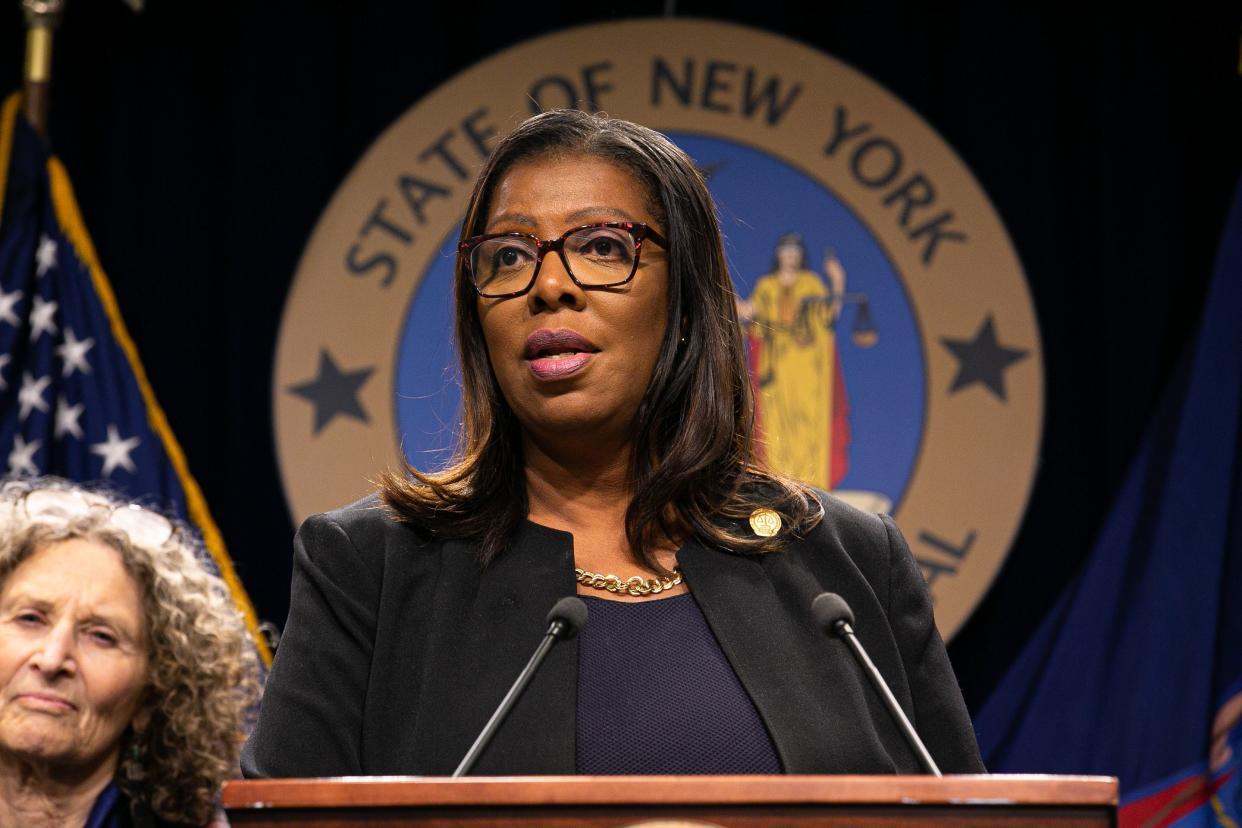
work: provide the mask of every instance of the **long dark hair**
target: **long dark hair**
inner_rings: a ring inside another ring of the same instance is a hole
[[[822,518],[822,508],[808,487],[768,471],[755,453],[753,403],[733,290],[714,207],[705,180],[688,156],[660,133],[626,121],[570,110],[555,110],[528,119],[501,141],[482,169],[470,199],[462,229],[462,240],[484,232],[493,190],[510,168],[524,160],[551,155],[585,155],[610,161],[632,173],[645,187],[653,214],[663,223],[668,245],[668,303],[664,338],[654,371],[636,415],[630,470],[631,499],[626,516],[626,537],[638,561],[659,572],[652,550],[667,539],[683,540],[693,536],[713,546],[737,552],[774,552],[788,535],[804,533]],[[455,267],[456,333],[462,376],[462,421],[457,454],[443,470],[426,474],[406,465],[407,474],[384,474],[379,494],[400,519],[436,537],[476,539],[484,564],[502,551],[528,513],[520,428],[492,371],[478,315],[475,288],[460,259]],[[760,506],[781,513],[784,530],[774,538],[757,537],[744,522]]]

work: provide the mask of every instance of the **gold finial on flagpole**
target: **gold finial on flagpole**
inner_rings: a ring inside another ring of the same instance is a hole
[[[46,135],[50,93],[53,33],[63,13],[64,0],[21,0],[27,27],[26,50],[24,70],[24,108],[26,118],[40,135]]]

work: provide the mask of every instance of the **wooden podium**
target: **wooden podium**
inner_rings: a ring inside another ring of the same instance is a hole
[[[313,826],[317,828],[348,826],[468,826],[475,828],[498,826],[608,826],[612,828],[774,828],[778,826],[1010,826],[1014,828],[1115,826],[1119,786],[1113,777],[1025,776],[820,776],[664,776],[476,777],[456,779],[437,777],[373,777],[234,781],[224,784],[223,801],[231,826]]]

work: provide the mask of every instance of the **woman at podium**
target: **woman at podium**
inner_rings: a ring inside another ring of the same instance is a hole
[[[530,118],[500,142],[481,172],[466,210],[455,273],[455,317],[463,400],[459,450],[440,471],[388,474],[372,497],[304,522],[296,538],[290,613],[255,731],[242,756],[250,776],[445,775],[456,767],[539,642],[552,604],[577,592],[590,614],[578,637],[555,647],[474,768],[477,774],[918,773],[920,764],[841,640],[825,635],[812,620],[811,601],[824,590],[840,594],[852,608],[859,637],[943,771],[982,772],[973,731],[933,616],[925,584],[896,525],[770,470],[758,458],[753,429],[753,402],[733,290],[712,200],[695,164],[662,135],[632,123],[571,111],[553,111]]]

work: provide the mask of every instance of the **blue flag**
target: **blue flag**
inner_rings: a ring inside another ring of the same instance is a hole
[[[12,95],[0,110],[0,472],[11,475],[55,475],[82,482],[104,481],[108,487],[182,518],[201,532],[211,565],[227,582],[265,664],[271,659],[251,604],[235,574],[221,538],[164,415],[154,397],[79,212],[67,174],[42,140],[19,115],[20,95]]]
[[[1242,802],[1237,771],[1242,743],[1242,503],[1242,193],[1240,183],[1227,223],[1198,336],[1162,399],[1096,545],[1080,572],[974,720],[986,763],[992,771],[1107,774],[1121,779],[1121,826],[1238,825]]]

